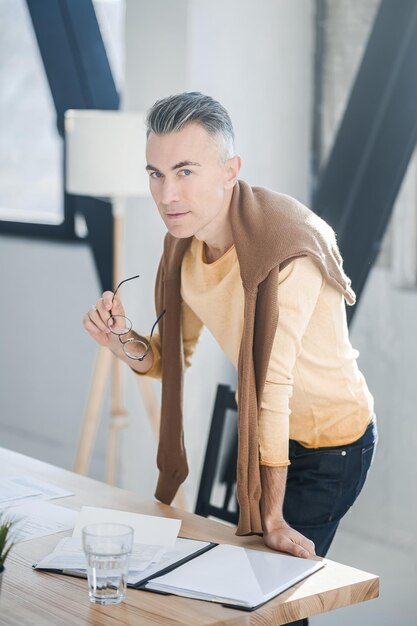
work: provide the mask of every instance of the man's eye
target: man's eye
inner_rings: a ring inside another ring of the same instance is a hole
[[[153,178],[161,178],[162,174],[161,173],[156,171],[152,171],[151,173],[150,171],[150,177]]]
[[[187,169],[183,169],[179,171],[179,174],[182,176],[188,176],[192,173],[191,170]]]

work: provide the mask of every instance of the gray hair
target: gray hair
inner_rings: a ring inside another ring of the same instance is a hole
[[[229,158],[234,155],[234,131],[231,119],[226,109],[217,101],[210,97],[198,92],[186,92],[173,95],[157,101],[149,110],[146,117],[147,137],[151,132],[161,135],[179,131],[185,126],[193,122],[200,124],[212,136],[216,138],[220,136],[223,140],[226,154],[225,159]]]

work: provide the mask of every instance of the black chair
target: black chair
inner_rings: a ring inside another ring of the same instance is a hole
[[[218,385],[203,467],[200,482],[195,510],[196,514],[207,517],[212,516],[237,525],[239,513],[235,494],[237,455],[237,407],[235,399],[235,393],[228,385]],[[217,494],[213,493],[215,487],[220,484],[224,486],[223,505],[214,504],[213,500]]]

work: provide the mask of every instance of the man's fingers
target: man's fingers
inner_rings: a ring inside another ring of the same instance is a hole
[[[123,306],[119,298],[110,291],[106,291],[96,303],[92,305],[83,318],[83,324],[88,333],[101,345],[108,345],[111,331],[115,331],[120,325],[120,329],[125,329],[126,323],[124,320],[125,315]]]
[[[308,558],[310,555],[310,553],[305,549],[300,546],[298,546],[298,549],[294,551],[294,554],[300,558]]]
[[[315,555],[315,547],[313,542],[300,533],[289,527],[278,529],[264,536],[266,545],[273,549],[291,554],[298,557],[305,558]]]
[[[125,316],[124,308],[118,296],[114,296],[113,292],[107,291],[103,293],[101,301],[105,311],[109,314],[116,315],[120,315]]]
[[[294,529],[291,528],[288,537],[294,544],[298,546],[298,551],[300,552],[299,556],[307,557],[311,555],[315,555],[315,543]]]
[[[107,345],[109,341],[108,335],[100,330],[90,319],[89,315],[87,313],[83,319],[83,324],[88,333],[101,345]]]
[[[315,546],[313,542],[302,535],[298,533],[297,537],[292,539],[295,547],[293,554],[303,558],[307,558],[315,555]]]
[[[306,539],[308,548],[311,554],[315,555],[315,546],[314,542],[308,539]]]
[[[89,319],[88,315],[83,319],[83,323],[85,328],[90,334],[97,335],[102,334],[102,330],[101,332],[94,323]]]
[[[309,556],[314,554],[314,550],[312,553],[307,549],[301,545],[292,541],[288,539],[287,547],[286,551],[295,556],[303,558],[308,558]]]
[[[296,544],[297,542],[301,549],[304,549],[307,553],[307,555],[315,555],[315,546],[314,542],[313,542],[300,533],[297,533],[297,537],[294,540]]]
[[[293,555],[302,558],[306,558],[310,555],[309,551],[299,544],[294,542],[293,540],[285,536],[281,536],[278,542],[277,549],[279,550]]]
[[[99,312],[95,305],[93,305],[87,313],[88,317],[93,324],[102,332],[109,332],[108,326],[107,325],[105,321],[103,321]]]
[[[111,326],[112,325],[108,323],[111,319],[111,314],[109,310],[108,310],[103,298],[99,299],[95,305],[101,319],[105,326],[105,332],[110,332],[109,326]]]
[[[109,291],[107,291],[102,294],[102,298],[103,304],[106,310],[106,311],[110,312],[112,308],[113,302],[113,292]]]

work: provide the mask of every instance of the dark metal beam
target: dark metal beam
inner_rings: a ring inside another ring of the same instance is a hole
[[[315,5],[315,42],[314,65],[314,95],[312,141],[311,168],[312,186],[314,190],[319,174],[320,165],[322,161],[323,143],[323,127],[322,120],[324,80],[324,64],[326,56],[326,41],[325,32],[327,15],[326,10],[327,5],[325,0],[316,0]]]
[[[64,138],[64,112],[70,108],[115,110],[119,108],[119,99],[93,5],[91,0],[26,0],[56,111],[58,133]],[[87,241],[92,249],[102,289],[111,289],[113,285],[113,229],[110,203],[89,198],[65,194],[63,189],[64,207],[64,222],[58,225],[37,224],[7,221],[0,221],[0,233],[43,238],[49,238],[64,241],[78,241],[74,226],[74,216],[77,211],[84,215],[88,230]]]
[[[313,206],[316,212],[332,225],[337,234],[347,273],[351,277],[354,288],[359,298],[371,267],[376,257],[400,187],[417,140],[417,3],[413,0],[403,0],[399,3],[388,0],[382,0],[354,86],[331,153],[314,195]],[[355,308],[350,308],[348,312],[351,318]]]
[[[119,108],[119,99],[93,5],[91,0],[26,0],[30,14],[57,114],[57,124],[60,135],[64,137],[64,111],[70,108],[81,109],[101,109],[114,110]]]

